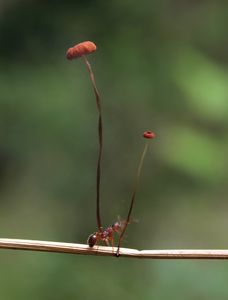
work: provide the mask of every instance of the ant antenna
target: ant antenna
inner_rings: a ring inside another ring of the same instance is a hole
[[[98,122],[98,136],[99,142],[98,159],[97,163],[96,182],[96,214],[98,230],[101,232],[102,231],[102,227],[100,213],[100,190],[101,168],[101,161],[103,149],[103,127],[102,123],[101,102],[101,98],[96,85],[94,74],[93,72],[90,64],[86,57],[86,54],[89,54],[95,51],[96,51],[96,46],[93,42],[87,41],[80,43],[71,48],[68,49],[67,54],[67,58],[71,60],[72,59],[76,58],[81,57],[83,58],[87,68],[89,72],[90,79],[92,83],[96,99],[96,103],[99,115]]]
[[[120,253],[120,248],[122,241],[124,235],[128,225],[130,221],[130,218],[135,200],[136,195],[138,188],[141,172],[141,171],[145,156],[149,146],[149,139],[152,139],[156,137],[156,135],[151,131],[145,131],[143,135],[144,138],[148,139],[146,142],[141,156],[137,170],[135,182],[133,187],[133,191],[131,199],[131,201],[127,217],[123,228],[120,235],[117,249],[116,256],[119,257]]]

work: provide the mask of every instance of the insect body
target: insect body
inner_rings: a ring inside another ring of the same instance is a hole
[[[101,230],[102,231],[95,232],[88,237],[87,243],[91,248],[93,247],[101,241],[102,241],[108,246],[110,245],[110,241],[113,248],[114,246],[114,234],[116,233],[121,234],[125,222],[121,221],[119,222],[115,222],[113,225]]]

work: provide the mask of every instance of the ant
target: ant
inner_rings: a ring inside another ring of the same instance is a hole
[[[141,170],[143,163],[149,144],[148,139],[143,150],[139,163],[137,171],[136,179],[133,187],[133,191],[132,195],[129,209],[126,221],[122,221],[116,222],[113,225],[103,229],[101,221],[100,212],[100,190],[101,168],[101,161],[103,149],[103,128],[102,121],[101,98],[97,88],[94,75],[90,64],[85,55],[96,51],[96,46],[93,42],[87,41],[78,44],[73,47],[68,49],[67,54],[67,58],[71,60],[75,58],[82,57],[83,58],[89,73],[90,79],[91,80],[95,96],[98,113],[98,135],[99,147],[97,164],[96,181],[96,215],[98,231],[93,233],[87,238],[87,243],[91,249],[101,241],[105,243],[108,246],[110,246],[110,241],[113,248],[114,246],[114,235],[115,233],[119,234],[119,238],[116,255],[118,257],[120,254],[120,248],[123,237],[129,223],[130,223],[130,219],[140,178]],[[146,131],[143,135],[144,138],[149,139],[153,139],[156,135],[151,131]]]
[[[113,248],[114,246],[114,233],[116,233],[120,234],[122,231],[125,224],[125,222],[123,221],[118,221],[120,222],[115,222],[113,225],[106,228],[100,231],[96,232],[95,232],[89,236],[87,240],[87,244],[92,248],[93,247],[101,241],[102,241],[108,246],[110,246],[110,241]]]

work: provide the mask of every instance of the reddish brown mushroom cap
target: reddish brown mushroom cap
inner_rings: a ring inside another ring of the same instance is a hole
[[[93,42],[89,41],[85,41],[85,42],[80,43],[68,49],[66,55],[67,59],[72,60],[72,59],[80,57],[84,55],[89,54],[95,51],[96,51],[96,46]]]
[[[148,139],[152,139],[156,137],[155,133],[151,131],[146,131],[143,133],[143,137]]]

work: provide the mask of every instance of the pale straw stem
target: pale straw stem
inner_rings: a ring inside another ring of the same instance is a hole
[[[35,251],[50,252],[55,253],[76,254],[83,255],[106,256],[111,256],[115,257],[116,255],[117,248],[108,247],[100,246],[95,246],[91,249],[88,245],[82,244],[55,242],[34,240],[14,239],[0,238],[0,249],[24,250]],[[189,259],[228,260],[228,250],[226,249],[223,250],[219,249],[182,249],[160,250],[139,250],[135,249],[121,248],[121,257],[131,258],[150,259]]]

